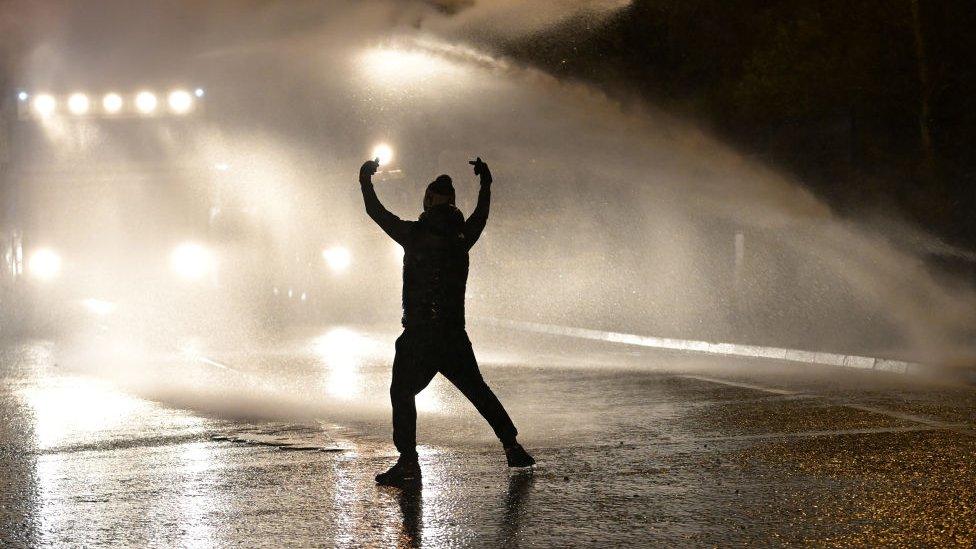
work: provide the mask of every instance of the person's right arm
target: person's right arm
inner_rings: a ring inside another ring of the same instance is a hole
[[[369,160],[364,163],[360,170],[359,179],[364,201],[366,212],[382,230],[398,243],[404,245],[409,233],[410,222],[402,220],[384,207],[376,195],[371,178],[377,170],[379,165],[378,160]]]

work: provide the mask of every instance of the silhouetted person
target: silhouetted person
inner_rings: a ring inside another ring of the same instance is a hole
[[[397,341],[390,392],[393,411],[393,439],[400,456],[396,464],[387,471],[376,476],[377,483],[396,484],[421,477],[416,448],[416,417],[415,396],[428,385],[436,373],[440,372],[466,396],[489,423],[502,443],[509,467],[525,467],[534,464],[534,460],[516,440],[517,430],[502,405],[483,379],[465,329],[464,301],[469,262],[468,252],[481,235],[488,218],[492,177],[487,165],[479,159],[470,162],[481,179],[477,207],[467,221],[455,205],[455,193],[450,176],[441,175],[428,185],[423,201],[424,211],[417,221],[404,221],[385,209],[377,197],[370,178],[378,169],[378,160],[366,161],[360,169],[360,182],[367,214],[404,249],[402,306],[404,331]]]

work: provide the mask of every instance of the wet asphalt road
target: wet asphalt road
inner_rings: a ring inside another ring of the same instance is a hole
[[[796,364],[682,354],[483,328],[470,330],[486,378],[509,410],[539,464],[532,472],[510,472],[490,430],[456,391],[440,378],[418,399],[423,487],[400,490],[375,486],[371,477],[395,459],[389,437],[387,387],[394,331],[358,327],[328,327],[259,342],[181,341],[176,352],[146,351],[99,335],[85,342],[13,341],[0,346],[0,540],[3,546],[294,546],[543,547],[791,545],[972,545],[976,542],[976,389],[897,375]]]

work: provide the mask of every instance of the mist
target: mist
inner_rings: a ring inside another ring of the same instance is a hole
[[[12,69],[20,89],[72,91],[179,85],[206,89],[204,116],[188,124],[163,120],[142,127],[139,139],[103,120],[49,120],[40,125],[28,156],[32,166],[54,166],[68,184],[53,192],[31,190],[33,224],[43,224],[50,239],[99,258],[100,276],[65,280],[65,294],[122,304],[112,318],[99,320],[99,328],[122,334],[146,352],[111,361],[113,370],[167,348],[191,334],[231,342],[265,338],[286,326],[334,322],[396,324],[399,317],[399,259],[395,247],[365,215],[356,179],[358,167],[381,142],[393,148],[393,158],[377,177],[376,192],[389,209],[404,219],[417,218],[424,186],[441,172],[453,175],[461,211],[471,213],[478,187],[466,161],[479,155],[490,164],[496,180],[489,227],[473,252],[468,301],[469,320],[501,318],[658,336],[788,347],[952,364],[970,357],[976,315],[974,288],[928,264],[927,253],[946,245],[897,218],[841,218],[790,176],[745,157],[691,123],[638,102],[622,103],[589,86],[565,82],[491,51],[492,39],[530,34],[581,15],[598,19],[628,2],[494,2],[180,2],[133,6],[126,2],[11,4],[3,10],[5,29],[26,22],[31,36],[9,42],[29,51],[28,61]],[[171,246],[206,233],[218,259],[209,285],[188,286],[169,279],[166,266]],[[340,246],[351,254],[348,270],[333,273],[321,254]],[[58,309],[45,325],[74,328],[74,318]],[[149,161],[166,169],[166,176],[133,177]],[[182,395],[165,383],[160,390]]]

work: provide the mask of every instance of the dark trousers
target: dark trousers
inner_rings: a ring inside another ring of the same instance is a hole
[[[396,342],[396,352],[390,391],[393,413],[393,435],[395,446],[403,457],[416,457],[416,415],[415,396],[429,384],[436,373],[440,372],[465,395],[492,427],[497,437],[504,443],[514,442],[517,434],[516,428],[500,402],[485,382],[479,370],[469,338],[463,328],[445,328],[412,327],[406,329]]]

